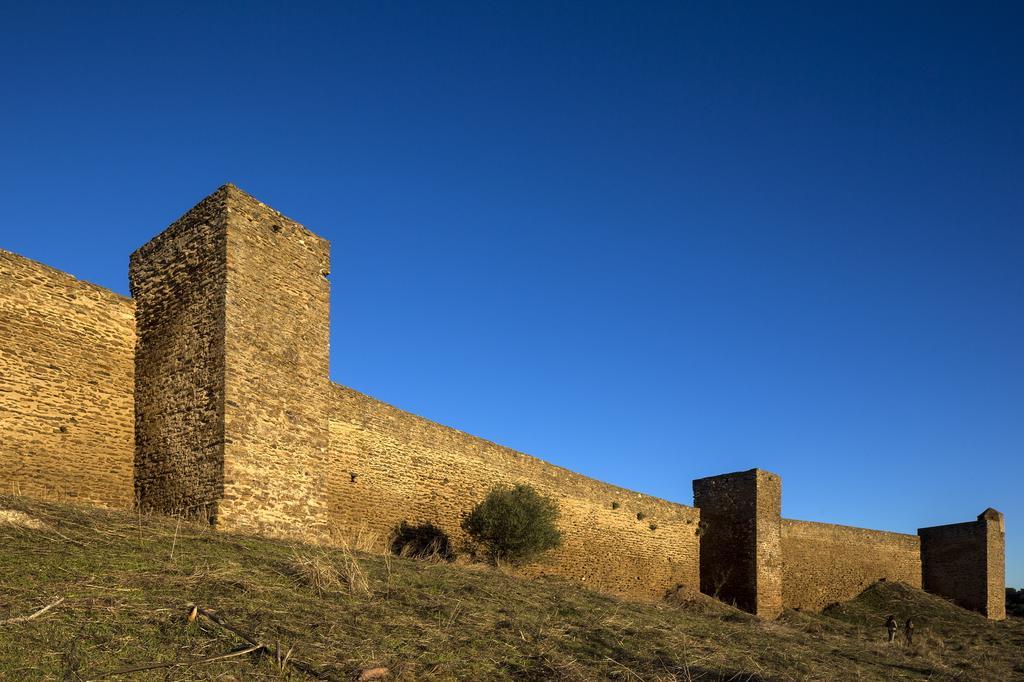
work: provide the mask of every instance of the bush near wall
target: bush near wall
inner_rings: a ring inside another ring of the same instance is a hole
[[[561,534],[557,527],[559,512],[557,501],[539,494],[531,485],[520,484],[513,487],[495,486],[488,494],[463,520],[462,527],[471,538],[486,549],[491,559],[516,564],[524,563],[561,544]]]
[[[390,542],[390,549],[392,553],[406,558],[429,559],[440,559],[446,561],[454,561],[455,555],[449,537],[443,530],[431,523],[413,524],[402,521],[393,531]]]

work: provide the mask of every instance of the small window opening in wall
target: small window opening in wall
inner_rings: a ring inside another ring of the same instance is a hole
[[[321,277],[325,280],[329,280],[330,276],[330,271],[327,269],[320,269],[319,273]]]
[[[275,224],[271,225],[271,231],[275,233],[280,233],[282,229],[282,227],[278,224]]]

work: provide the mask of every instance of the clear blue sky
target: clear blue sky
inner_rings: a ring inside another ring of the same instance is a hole
[[[0,245],[126,294],[128,254],[221,183],[231,181],[333,241],[332,379],[401,407],[602,479],[689,504],[692,478],[758,466],[782,474],[786,516],[911,532],[920,526],[969,520],[990,505],[1007,513],[1009,583],[1024,587],[1024,3],[523,3],[262,3],[131,4],[7,2],[0,7]]]

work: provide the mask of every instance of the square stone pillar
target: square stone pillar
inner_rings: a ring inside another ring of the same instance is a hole
[[[781,479],[778,475],[758,469],[727,474],[695,480],[693,484],[695,506],[701,509],[700,565],[701,591],[759,616],[773,618],[782,612],[781,495]]]
[[[978,611],[993,620],[1005,620],[1005,530],[1003,514],[989,507],[975,521],[918,529],[921,540],[922,582],[925,590],[949,599],[966,608]]]
[[[328,441],[327,404],[329,340],[329,243],[233,186],[225,184],[131,256],[129,281],[137,304],[135,488],[141,508],[202,517],[219,526],[276,535],[321,537],[326,525],[323,473]]]

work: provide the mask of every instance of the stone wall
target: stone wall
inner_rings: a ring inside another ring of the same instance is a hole
[[[372,537],[382,546],[395,525],[404,520],[414,523],[430,522],[442,527],[460,546],[467,541],[460,527],[461,518],[496,484],[528,483],[559,501],[563,546],[526,571],[529,575],[556,573],[596,589],[640,599],[658,599],[679,583],[695,589],[699,583],[698,510],[599,482],[543,461],[407,413],[348,388],[334,385],[330,421],[330,465],[328,469],[328,515],[334,531],[350,537]]]
[[[71,500],[112,507],[130,507],[133,501],[132,464],[134,451],[133,396],[133,365],[135,338],[133,302],[110,291],[0,249],[0,490],[39,498]]]
[[[976,521],[919,529],[924,589],[952,600],[963,607],[979,611],[992,619],[1005,619],[1005,531],[1003,515],[991,508],[979,515]]]
[[[137,486],[145,507],[178,514],[202,510],[221,527],[317,541],[372,534],[382,547],[398,522],[434,522],[464,546],[460,520],[497,483],[527,482],[559,500],[564,546],[527,572],[560,574],[609,592],[654,599],[679,584],[698,586],[698,511],[607,485],[406,413],[329,382],[329,243],[235,188],[226,185],[133,255],[130,274],[139,309]]]
[[[700,563],[701,591],[761,616],[774,617],[782,611],[782,561],[780,541],[781,479],[775,474],[757,469],[693,480],[694,503],[700,510],[702,522],[700,545]]]
[[[216,191],[131,256],[129,271],[134,301],[0,250],[0,489],[41,498],[75,499],[97,504],[197,516],[224,528],[317,541],[360,541],[382,548],[399,522],[438,524],[463,548],[469,543],[459,527],[463,516],[496,484],[528,483],[559,502],[564,545],[524,571],[527,575],[557,574],[600,590],[639,599],[656,599],[680,584],[719,596],[757,614],[772,618],[786,606],[814,609],[849,598],[880,577],[918,585],[996,618],[1003,617],[1004,539],[1002,514],[989,509],[975,522],[920,530],[921,537],[781,519],[781,478],[758,469],[693,481],[695,509],[606,484],[408,413],[329,381],[329,243],[229,184]]]
[[[878,580],[898,581],[921,588],[920,540],[917,536],[829,524],[783,519],[781,527],[783,566],[783,599],[786,607],[818,611],[831,603],[849,600]]]

